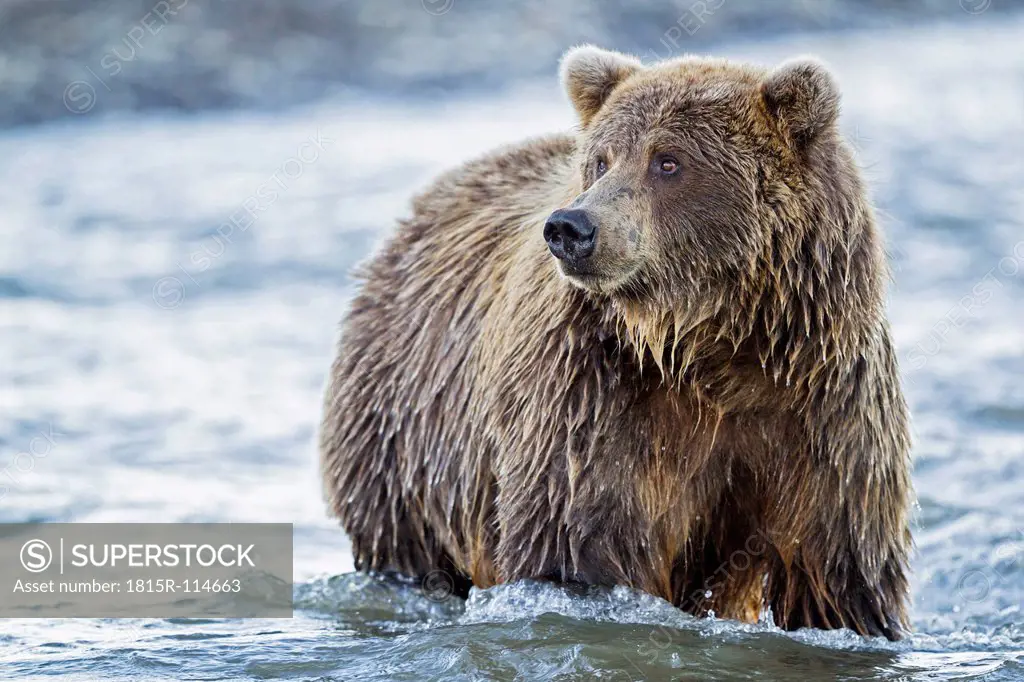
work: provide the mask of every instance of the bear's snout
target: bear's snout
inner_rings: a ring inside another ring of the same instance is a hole
[[[597,238],[597,228],[584,209],[560,209],[553,212],[546,222],[544,228],[544,237],[553,256],[573,266],[577,266],[594,252]]]

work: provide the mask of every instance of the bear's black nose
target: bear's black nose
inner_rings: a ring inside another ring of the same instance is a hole
[[[581,209],[560,209],[553,212],[546,222],[544,229],[544,237],[553,256],[559,259],[573,263],[579,262],[593,254],[596,242],[596,227],[590,219],[586,211]]]

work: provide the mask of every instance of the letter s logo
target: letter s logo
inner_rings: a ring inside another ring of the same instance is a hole
[[[38,573],[47,569],[50,565],[52,561],[52,551],[47,543],[38,539],[28,540],[22,547],[20,554],[20,559],[23,566],[27,571],[34,573]]]

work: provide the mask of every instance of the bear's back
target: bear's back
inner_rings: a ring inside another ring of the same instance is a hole
[[[507,327],[511,321],[503,312],[516,304],[503,299],[522,290],[514,283],[521,277],[539,278],[526,272],[549,266],[541,233],[544,219],[558,205],[571,200],[573,137],[558,134],[499,149],[441,175],[412,201],[412,216],[401,220],[395,234],[357,274],[363,281],[345,319],[327,393],[321,441],[326,490],[334,512],[347,523],[357,565],[367,567],[387,564],[380,552],[390,554],[397,568],[413,574],[441,551],[452,556],[481,556],[490,524],[482,515],[491,506],[486,485],[465,496],[458,493],[468,482],[490,477],[490,456],[473,430],[481,422],[467,416],[479,402],[480,387],[473,381],[482,362],[481,336],[495,324]],[[352,490],[392,490],[394,501],[415,499],[419,526],[453,529],[450,537],[420,537],[401,555],[370,541],[393,526],[404,511],[362,507],[363,499]],[[459,568],[480,578],[493,572],[489,565],[463,565]]]

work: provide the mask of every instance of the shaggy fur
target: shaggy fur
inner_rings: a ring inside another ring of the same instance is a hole
[[[619,54],[583,46],[563,60],[562,80],[581,120],[580,134],[551,136],[492,153],[445,175],[414,200],[412,215],[362,273],[364,283],[346,318],[325,401],[321,449],[326,496],[353,543],[357,568],[421,576],[438,569],[481,588],[526,577],[634,587],[662,597],[691,612],[752,621],[768,608],[779,627],[851,628],[862,634],[898,638],[907,626],[908,504],[911,494],[907,417],[883,302],[886,274],[881,240],[852,156],[836,132],[839,92],[824,66],[805,59],[770,70],[692,56],[647,67]],[[546,217],[567,205],[590,211],[600,228],[591,270],[574,272],[551,256],[541,235]],[[682,170],[670,177],[659,170],[668,153]]]

